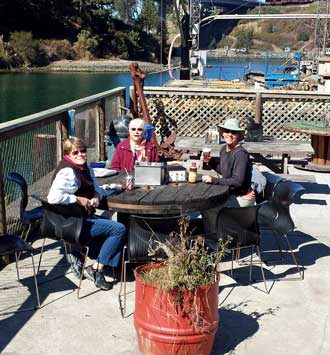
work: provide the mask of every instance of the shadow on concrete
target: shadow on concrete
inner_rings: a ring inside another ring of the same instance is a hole
[[[40,274],[38,278],[39,288],[40,302],[43,307],[74,292],[77,285],[64,276],[68,266],[64,267],[65,263],[64,257],[58,258],[57,256],[57,263],[51,265],[51,272],[45,276],[44,266],[48,268],[52,258],[43,260],[41,267]],[[0,354],[16,335],[26,324],[33,316],[37,310],[32,310],[0,316]],[[20,282],[23,286],[28,287],[29,295],[17,310],[33,307],[37,304],[36,300],[34,282],[33,276],[21,279]],[[50,294],[61,292],[61,296],[57,297],[52,297],[51,301],[46,300]],[[10,278],[14,280],[16,276],[16,271],[10,275]],[[36,264],[39,258],[35,258]],[[6,272],[6,269],[5,269],[0,272]],[[15,299],[13,299],[13,304],[15,304]],[[63,291],[69,291],[67,292],[63,294]]]
[[[239,304],[230,304],[223,308],[219,309],[219,326],[215,338],[215,342],[213,348],[212,355],[222,355],[228,353],[233,353],[234,350],[239,344],[255,334],[259,329],[258,319],[268,315],[274,315],[279,307],[267,310],[263,313],[253,312],[246,314],[240,310],[245,309],[247,305],[246,301]]]
[[[263,270],[268,288],[270,293],[276,281],[300,281],[300,275],[291,253],[288,249],[283,236],[279,239],[282,250],[282,257],[277,248],[275,241],[271,235],[270,230],[263,233],[261,247],[261,256],[263,263]],[[303,274],[307,267],[315,264],[318,259],[330,256],[330,248],[311,236],[301,232],[297,231],[289,234],[288,237],[290,242],[302,274]],[[252,280],[250,283],[250,258],[251,254],[248,248],[241,250],[240,259],[234,262],[232,273],[231,270],[231,265],[222,271],[235,281],[222,287],[225,288],[234,288],[240,286],[248,286],[253,287],[261,291],[265,292],[261,270],[257,259],[253,256],[252,269]],[[227,262],[231,259],[227,256],[225,260]],[[278,266],[282,266],[280,270]]]
[[[330,190],[329,185],[325,184],[309,183],[299,182],[300,186],[301,185],[306,189],[304,193],[300,196],[296,196],[293,200],[295,204],[299,205],[303,204],[304,205],[312,204],[317,205],[327,205],[327,200],[324,199],[308,198],[308,195],[311,194],[330,195]]]

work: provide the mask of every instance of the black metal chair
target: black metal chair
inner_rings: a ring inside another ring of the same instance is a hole
[[[40,225],[43,215],[43,207],[36,207],[30,210],[26,210],[28,203],[29,196],[28,195],[28,186],[26,181],[23,176],[15,172],[10,172],[12,173],[8,173],[6,177],[8,181],[12,182],[17,184],[20,190],[21,195],[20,204],[20,210],[19,217],[22,222],[28,227],[24,236],[22,236],[24,240],[28,239],[28,238],[36,233],[39,229]]]
[[[182,216],[178,215],[167,217],[158,217],[135,215],[130,215],[129,220],[128,237],[127,244],[124,246],[122,259],[121,276],[120,290],[118,295],[121,314],[123,318],[126,313],[126,297],[127,263],[139,263],[155,261],[164,259],[166,257],[163,253],[159,255],[154,253],[157,248],[157,241],[164,243],[169,239],[172,232],[179,232],[179,226],[178,221]]]
[[[1,315],[20,312],[25,311],[37,309],[41,307],[40,302],[38,286],[34,261],[34,253],[35,251],[33,247],[32,247],[21,238],[17,235],[11,234],[0,235],[0,256],[9,256],[14,254],[15,258],[17,277],[18,281],[20,280],[19,267],[19,260],[18,253],[26,252],[30,254],[32,263],[34,281],[36,300],[36,306],[32,308],[33,307],[23,309],[19,309],[15,311],[0,311]]]
[[[231,272],[232,276],[233,274],[234,259],[239,260],[241,249],[251,248],[249,279],[249,282],[252,283],[252,277],[253,255],[255,250],[257,257],[266,293],[269,293],[262,264],[260,249],[260,240],[259,221],[260,215],[264,214],[264,209],[268,207],[269,202],[264,202],[254,206],[231,208],[226,207],[219,211],[217,219],[217,235],[207,235],[206,240],[210,246],[210,239],[213,238],[213,248],[214,246],[214,242],[218,243],[219,240],[227,244],[227,247],[231,252],[232,257]]]
[[[289,208],[296,198],[304,192],[305,188],[299,184],[288,180],[281,180],[274,189],[268,205],[260,219],[259,224],[261,229],[269,229],[276,240],[282,261],[284,259],[283,252],[280,243],[279,237],[283,236],[295,264],[301,280],[303,280],[303,272],[298,264],[288,237],[288,233],[292,232],[295,227],[294,222],[291,217]],[[278,260],[268,260],[267,263],[274,261],[278,262]]]
[[[83,276],[83,272],[85,268],[89,252],[89,242],[91,241],[81,237],[81,232],[83,224],[83,212],[80,206],[76,203],[67,205],[55,204],[51,204],[38,196],[34,195],[32,196],[41,202],[44,210],[44,214],[41,226],[41,233],[44,239],[41,250],[38,268],[38,273],[40,268],[46,238],[50,238],[62,242],[64,246],[65,255],[67,258],[67,244],[76,248],[79,249],[84,259],[83,267],[77,290],[77,297],[80,298],[80,292]]]

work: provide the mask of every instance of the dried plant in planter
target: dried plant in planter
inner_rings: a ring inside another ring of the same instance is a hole
[[[204,238],[200,236],[193,239],[188,230],[189,218],[184,216],[179,222],[180,233],[172,233],[167,243],[157,242],[157,250],[167,255],[168,259],[162,263],[139,266],[135,271],[136,284],[134,322],[140,351],[142,355],[163,355],[186,354],[211,355],[215,335],[218,328],[219,319],[218,310],[218,270],[219,264],[226,250],[226,245],[220,243],[218,251],[210,252],[205,244]]]
[[[188,229],[189,225],[189,217],[183,217],[179,220],[180,232],[178,233],[173,232],[167,243],[155,242],[158,244],[157,251],[161,251],[166,254],[168,258],[163,264],[162,268],[153,268],[146,271],[140,276],[142,280],[158,287],[163,291],[174,290],[192,290],[200,286],[212,284],[216,279],[218,272],[219,264],[223,257],[226,251],[226,244],[220,243],[217,251],[211,252],[206,246],[204,238],[200,236],[193,239]]]

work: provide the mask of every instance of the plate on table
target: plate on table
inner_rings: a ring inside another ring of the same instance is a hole
[[[117,171],[112,169],[102,168],[93,168],[93,170],[96,178],[97,177],[105,177],[112,176],[117,174]]]

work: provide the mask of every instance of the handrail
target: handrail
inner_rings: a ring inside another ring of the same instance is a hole
[[[54,121],[56,121],[56,116],[75,108],[84,106],[88,104],[107,97],[112,96],[117,96],[121,92],[125,92],[125,87],[120,87],[111,90],[105,91],[101,93],[93,95],[80,99],[46,110],[30,115],[26,116],[13,120],[2,123],[0,123],[0,137],[5,133],[7,133],[21,127],[40,122],[44,121],[45,119],[54,117]]]

